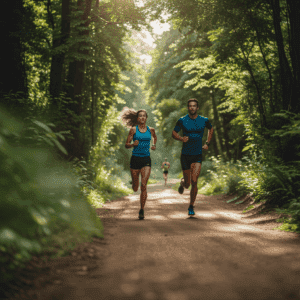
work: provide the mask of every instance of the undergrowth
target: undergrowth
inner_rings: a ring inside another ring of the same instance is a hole
[[[49,126],[39,121],[34,120],[30,123],[31,129],[1,110],[0,115],[0,167],[1,171],[0,176],[1,199],[0,206],[1,213],[0,224],[0,256],[1,288],[5,288],[5,282],[12,280],[16,269],[21,267],[34,256],[49,252],[55,255],[64,255],[80,241],[88,241],[94,236],[102,237],[102,223],[91,206],[81,192],[80,179],[74,172],[72,165],[58,159],[51,148],[57,147],[59,151],[65,153],[65,149],[59,143],[60,134],[53,133]]]
[[[300,232],[300,181],[299,163],[295,161],[293,165],[287,166],[280,162],[267,163],[260,157],[251,160],[246,157],[240,161],[234,162],[225,162],[219,157],[212,157],[208,160],[203,162],[201,173],[198,179],[198,194],[210,195],[225,194],[235,194],[239,196],[247,194],[251,194],[255,203],[263,202],[275,211],[278,215],[289,215],[292,217],[282,219],[284,223],[277,229],[288,231]],[[178,190],[179,182],[173,189]],[[178,178],[183,177],[183,173],[179,173]],[[246,210],[254,208],[249,206]]]

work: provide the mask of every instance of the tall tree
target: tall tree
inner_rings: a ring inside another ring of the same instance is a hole
[[[3,71],[0,82],[0,91],[1,103],[15,110],[23,111],[20,106],[24,107],[24,104],[16,100],[16,103],[11,103],[14,101],[12,97],[9,99],[10,103],[5,102],[5,97],[12,93],[22,92],[25,99],[28,95],[27,81],[25,69],[24,52],[24,48],[23,39],[26,34],[23,29],[24,27],[24,18],[25,12],[23,0],[6,0],[3,4],[6,8],[1,10],[1,28],[3,28],[2,35],[2,47],[0,60]]]
[[[53,37],[53,50],[54,52],[52,56],[51,68],[50,75],[50,95],[52,98],[51,103],[54,110],[58,109],[58,104],[57,102],[59,97],[62,90],[62,83],[63,69],[65,58],[65,51],[67,51],[62,48],[66,47],[67,41],[70,35],[70,10],[71,0],[62,0],[61,13],[61,23],[59,35]],[[52,15],[49,10],[50,10],[50,0],[48,2],[48,14],[51,21],[53,31],[55,34],[55,26]]]

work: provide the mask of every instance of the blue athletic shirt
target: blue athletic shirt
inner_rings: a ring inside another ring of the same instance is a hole
[[[149,152],[151,137],[151,132],[149,127],[147,125],[147,130],[145,133],[141,133],[138,128],[138,126],[136,126],[136,132],[133,137],[133,141],[134,141],[138,140],[139,142],[138,146],[134,147],[132,154],[133,156],[144,157],[150,156],[150,150]]]
[[[189,138],[188,142],[183,143],[182,150],[182,154],[187,155],[195,155],[202,154],[202,139],[205,127],[211,130],[212,126],[210,122],[209,122],[208,118],[203,117],[198,115],[196,119],[191,119],[188,114],[187,115],[179,119],[176,124],[174,131],[178,133],[181,129],[183,132],[183,136],[188,136]]]

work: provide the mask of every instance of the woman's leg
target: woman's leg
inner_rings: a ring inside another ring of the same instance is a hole
[[[167,175],[168,174],[163,173],[163,175],[165,182],[165,186],[166,184],[166,183],[167,177],[166,179]]]
[[[136,192],[138,190],[139,184],[139,175],[141,170],[131,169],[130,168],[132,179],[132,189]]]
[[[145,204],[147,197],[147,184],[151,171],[151,167],[147,166],[146,166],[141,169],[141,192],[140,197],[141,209],[144,209]]]

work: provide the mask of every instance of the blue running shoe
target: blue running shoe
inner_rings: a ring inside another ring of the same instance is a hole
[[[142,209],[140,209],[139,214],[139,219],[144,219],[144,210]]]
[[[188,215],[195,215],[194,208],[194,207],[190,205],[190,207],[188,209]]]

